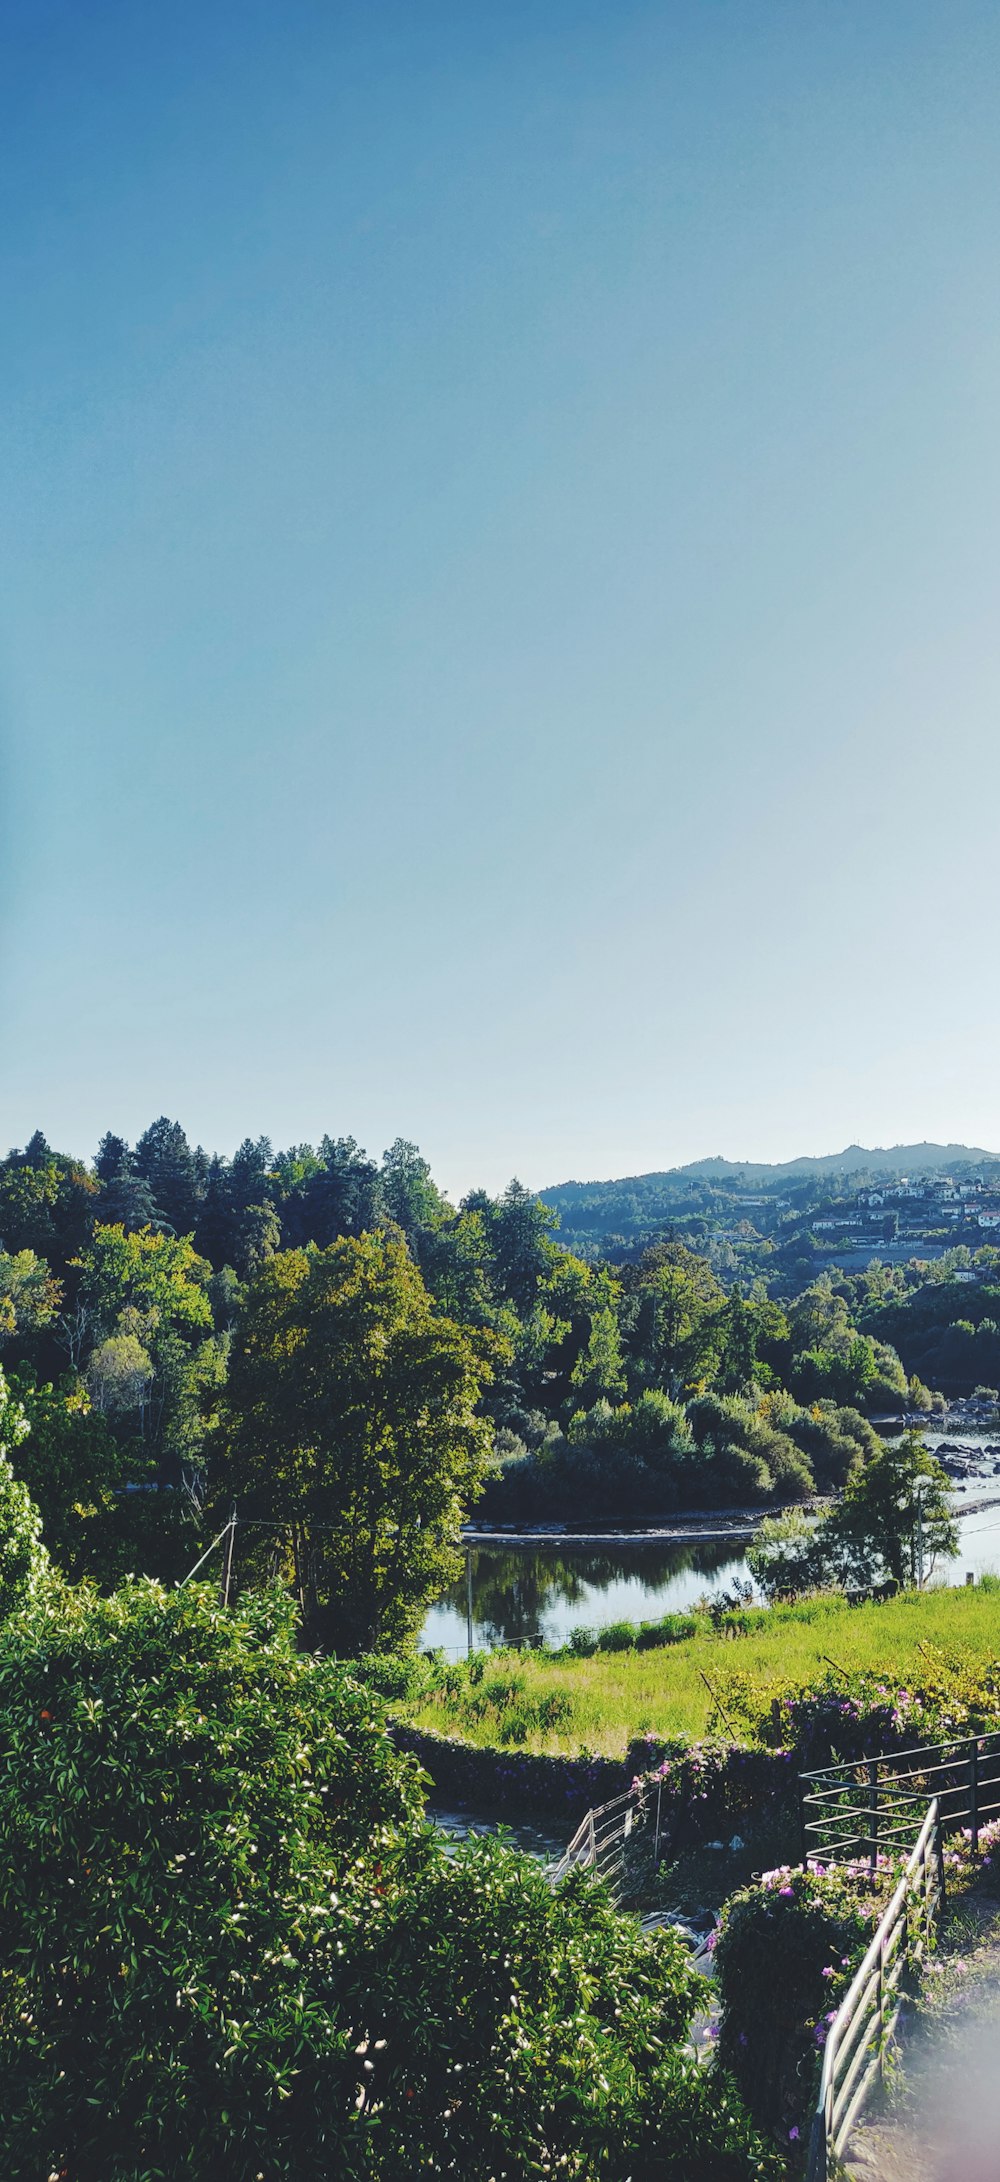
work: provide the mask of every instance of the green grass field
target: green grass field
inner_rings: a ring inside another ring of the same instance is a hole
[[[631,1738],[639,1733],[698,1735],[712,1729],[745,1738],[775,1696],[788,1689],[814,1686],[842,1673],[872,1672],[895,1684],[917,1682],[937,1668],[962,1660],[979,1666],[1000,1657],[1000,1586],[995,1579],[982,1586],[905,1593],[885,1603],[851,1607],[839,1600],[814,1600],[772,1609],[750,1633],[728,1637],[706,1632],[660,1649],[603,1653],[584,1659],[507,1651],[437,1672],[437,1686],[394,1708],[414,1724],[487,1745],[503,1744],[540,1752],[622,1754]]]

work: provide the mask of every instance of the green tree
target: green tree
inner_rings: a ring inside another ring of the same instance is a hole
[[[12,1152],[0,1165],[0,1244],[9,1252],[34,1251],[60,1270],[74,1250],[80,1247],[90,1226],[99,1185],[79,1162],[52,1152],[38,1132],[23,1152]]]
[[[0,1623],[26,1604],[35,1596],[48,1568],[48,1554],[41,1540],[41,1518],[24,1484],[14,1473],[12,1459],[30,1430],[23,1406],[9,1388],[0,1370]]]
[[[921,1582],[939,1559],[954,1557],[958,1550],[958,1529],[951,1512],[949,1483],[943,1468],[928,1451],[918,1430],[909,1430],[899,1442],[883,1444],[875,1455],[848,1479],[841,1505],[822,1524],[817,1541],[819,1551],[841,1581],[865,1585],[887,1581],[899,1586]]]
[[[160,1212],[176,1235],[189,1235],[193,1232],[204,1193],[208,1162],[203,1153],[193,1152],[181,1125],[162,1115],[139,1139],[133,1155],[135,1171],[149,1186]]]
[[[463,1210],[482,1214],[489,1237],[493,1261],[493,1276],[495,1288],[523,1317],[529,1313],[536,1301],[538,1290],[550,1271],[554,1260],[551,1232],[558,1223],[558,1216],[514,1177],[500,1198],[493,1201],[484,1191],[474,1192],[463,1201]]]
[[[62,1298],[62,1285],[51,1276],[48,1265],[32,1251],[26,1249],[13,1254],[0,1250],[0,1342],[37,1333],[51,1326],[57,1314]]]
[[[302,1176],[291,1188],[283,1208],[283,1228],[286,1241],[296,1243],[313,1241],[323,1248],[342,1236],[358,1236],[377,1227],[379,1215],[378,1169],[352,1138],[334,1140],[325,1135],[321,1143],[318,1162],[314,1165],[308,1147],[300,1147],[293,1163]],[[279,1158],[278,1173],[288,1172]]]
[[[625,1393],[627,1381],[622,1352],[616,1305],[618,1289],[606,1274],[600,1274],[592,1281],[593,1299],[590,1305],[588,1339],[572,1370],[570,1382],[574,1393],[589,1405],[600,1399],[612,1400]]]
[[[80,1383],[69,1378],[60,1385],[40,1384],[24,1371],[11,1381],[31,1428],[12,1456],[13,1468],[39,1510],[45,1544],[55,1566],[72,1582],[88,1580],[107,1590],[136,1568],[166,1578],[183,1576],[199,1550],[190,1508],[179,1493],[162,1494],[142,1489],[151,1483],[149,1459],[132,1442],[120,1443],[105,1416],[97,1413]]]
[[[761,1522],[747,1551],[746,1558],[753,1580],[769,1601],[792,1598],[813,1587],[820,1579],[816,1550],[817,1521],[799,1508],[790,1508]]]
[[[88,1388],[95,1408],[102,1415],[142,1411],[147,1391],[155,1373],[152,1360],[135,1331],[124,1331],[109,1336],[94,1349],[89,1360],[87,1375]]]
[[[245,1278],[250,1278],[268,1259],[276,1254],[281,1244],[281,1225],[279,1216],[271,1203],[247,1205],[240,1218],[235,1237],[235,1269]]]
[[[447,1314],[463,1324],[485,1326],[496,1324],[500,1310],[491,1283],[492,1256],[482,1213],[464,1211],[425,1233],[421,1240],[420,1259],[422,1274],[439,1307]]]
[[[719,1381],[725,1391],[740,1394],[749,1388],[755,1376],[756,1350],[754,1318],[738,1286],[733,1291],[721,1316],[719,1356]]]
[[[437,1311],[404,1244],[388,1234],[341,1240],[324,1251],[281,1253],[265,1265],[250,1288],[232,1351],[220,1436],[224,1498],[236,1497],[242,1514],[281,1527],[289,1540],[310,1635],[343,1653],[399,1643],[415,1630],[426,1606],[459,1566],[456,1548],[463,1510],[479,1491],[489,1465],[490,1433],[476,1406],[495,1351],[489,1335],[461,1327]]]
[[[213,1320],[205,1287],[211,1268],[198,1256],[189,1240],[147,1230],[128,1234],[122,1226],[96,1226],[91,1243],[80,1258],[80,1296],[106,1334],[117,1330],[122,1313],[130,1309],[157,1325],[166,1324],[209,1331]]]
[[[121,1140],[105,1138],[103,1142],[104,1169],[99,1158],[98,1169],[102,1184],[99,1206],[99,1217],[104,1226],[122,1225],[127,1232],[137,1232],[143,1228],[160,1229],[168,1224],[161,1214],[149,1183],[136,1169],[133,1158],[126,1146],[121,1146],[120,1163],[112,1168],[108,1163],[118,1152]]]
[[[665,1244],[647,1253],[642,1262],[635,1304],[632,1346],[646,1381],[661,1385],[671,1396],[715,1376],[727,1297],[707,1262],[682,1244]]]
[[[398,1137],[385,1152],[379,1177],[379,1196],[384,1215],[399,1226],[419,1255],[420,1240],[425,1230],[435,1231],[451,1215],[452,1209],[433,1180],[428,1162],[422,1157],[417,1146]]]

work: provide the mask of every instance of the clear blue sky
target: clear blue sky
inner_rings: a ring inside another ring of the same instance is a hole
[[[7,0],[0,29],[3,329],[0,351],[0,792],[2,799],[0,1137],[90,1151],[105,1127],[133,1137],[163,1110],[212,1148],[267,1129],[280,1142],[351,1132],[376,1155],[398,1132],[416,1139],[450,1188],[636,1172],[713,1152],[765,1158],[930,1135],[1000,1146],[997,960],[1000,755],[1000,16],[994,4],[912,0],[366,0]]]

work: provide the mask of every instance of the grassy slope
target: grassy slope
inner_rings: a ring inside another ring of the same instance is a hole
[[[731,1640],[707,1634],[658,1650],[604,1654],[580,1660],[533,1654],[494,1654],[477,1686],[455,1674],[453,1687],[399,1709],[414,1723],[487,1745],[507,1740],[529,1750],[574,1753],[581,1749],[621,1756],[631,1736],[642,1732],[699,1734],[721,1722],[701,1675],[706,1675],[737,1733],[747,1732],[747,1719],[783,1688],[821,1683],[830,1677],[830,1659],[843,1671],[870,1670],[902,1683],[925,1676],[931,1664],[920,1644],[950,1659],[963,1655],[978,1662],[1000,1657],[1000,1592],[976,1588],[904,1594],[886,1603],[853,1607],[826,1601],[773,1610],[764,1629]]]

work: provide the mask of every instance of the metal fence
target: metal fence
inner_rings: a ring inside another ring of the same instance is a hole
[[[980,1829],[1000,1816],[1000,1733],[961,1738],[808,1771],[799,1776],[803,1860],[808,1863],[867,1859],[874,1868],[880,1853],[895,1854],[912,1839],[930,1799],[937,1803],[941,1831],[947,1833],[965,1825],[970,1830],[973,1853],[977,1853]]]
[[[658,1861],[660,1842],[660,1809],[662,1786],[658,1783],[655,1791],[634,1788],[587,1812],[550,1878],[555,1885],[573,1868],[591,1869],[606,1881],[614,1902],[621,1904],[634,1890],[638,1879]]]
[[[907,1966],[921,1960],[944,1902],[944,1882],[938,1805],[931,1801],[905,1870],[828,2033],[810,2139],[807,2182],[828,2182],[835,2162],[841,2159],[855,2121],[876,2075],[882,2070],[886,2049],[896,2024],[901,2001],[900,1987]]]

